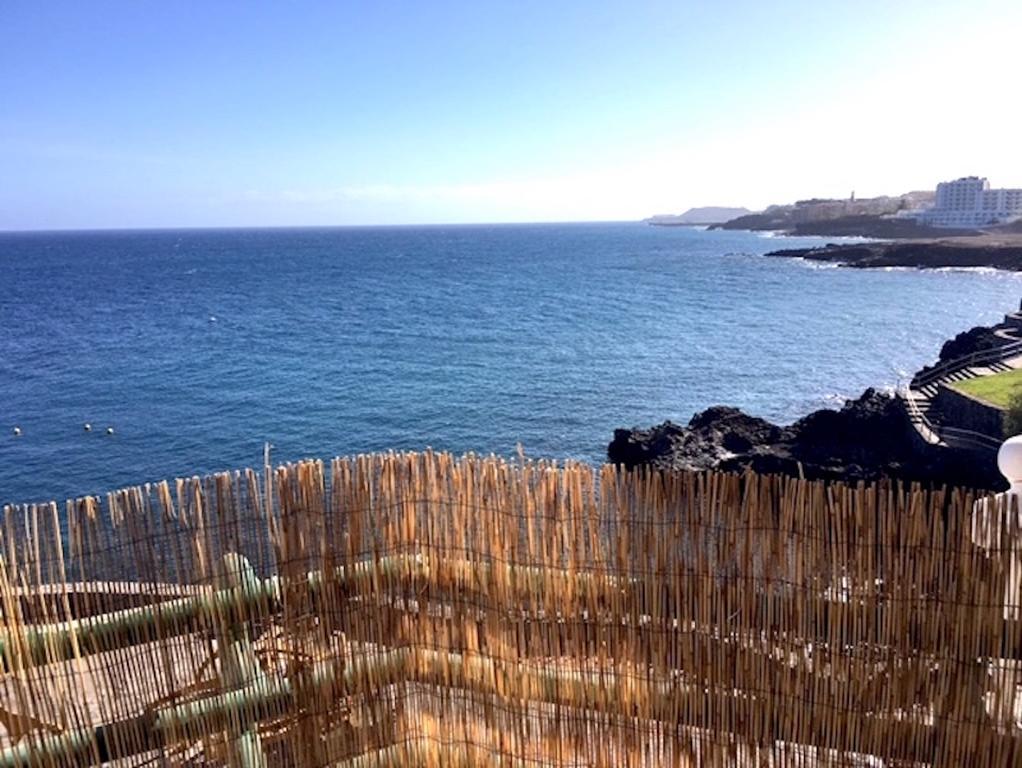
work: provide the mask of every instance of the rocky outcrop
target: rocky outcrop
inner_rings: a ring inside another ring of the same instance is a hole
[[[695,415],[686,427],[667,422],[650,429],[618,429],[608,448],[609,461],[630,467],[648,465],[663,469],[740,471],[749,470],[818,479],[854,481],[888,477],[937,485],[952,484],[983,488],[1001,488],[1003,483],[992,456],[931,446],[921,441],[910,422],[901,399],[869,389],[859,398],[846,404],[841,410],[819,410],[784,428],[725,405],[714,407]]]
[[[942,345],[937,362],[932,365],[925,366],[914,375],[911,385],[918,388],[925,381],[925,377],[944,363],[1011,343],[1009,339],[999,335],[998,330],[1005,326],[998,325],[992,327],[978,326],[958,334]]]
[[[799,223],[790,228],[788,234],[800,236],[858,237],[893,239],[923,238],[976,235],[977,231],[965,229],[937,229],[923,225],[910,218],[894,218],[874,216],[851,216],[828,221]]]
[[[764,446],[776,447],[780,442],[785,430],[762,419],[747,415],[738,409],[726,406],[716,406],[693,416],[687,427],[669,421],[649,429],[617,429],[607,451],[612,463],[619,463],[631,467],[648,464],[663,468],[713,469],[739,455],[749,454]]]
[[[978,326],[960,333],[942,345],[937,362],[941,363],[1004,345],[1005,340],[996,334],[997,327]]]
[[[829,244],[824,247],[776,250],[765,255],[771,257],[794,258],[833,263],[852,268],[908,267],[925,269],[940,268],[992,268],[1013,271],[1022,271],[1022,237],[1005,235],[998,237],[970,237],[912,241],[845,244]]]
[[[662,469],[741,471],[748,470],[826,480],[867,481],[885,477],[931,485],[954,485],[986,490],[1003,490],[1007,484],[997,468],[995,452],[930,444],[924,440],[914,424],[903,398],[869,389],[857,399],[847,403],[839,410],[818,410],[788,426],[779,426],[727,406],[715,406],[693,416],[685,427],[669,421],[648,429],[617,429],[607,451],[610,462],[630,467],[646,465]],[[936,366],[1007,344],[1018,343],[1022,320],[1021,310],[1007,314],[1002,322],[991,327],[974,327],[943,343],[937,363],[920,370],[913,379],[914,389],[933,383],[921,380]],[[938,406],[940,397],[955,399],[945,410],[962,414],[951,422],[999,439],[1003,431],[1003,414],[973,399],[942,387],[933,402]],[[890,243],[840,246],[814,250],[827,256],[836,251],[845,259],[875,259],[878,248],[893,247]],[[786,251],[772,255],[802,255],[805,251]],[[950,441],[954,444],[968,445],[969,441]],[[1022,252],[1022,239],[1016,247]]]
[[[778,231],[788,235],[801,236],[859,237],[891,239],[926,238],[953,236],[978,235],[978,231],[965,229],[937,229],[923,225],[910,218],[894,218],[870,215],[849,216],[815,221],[795,221],[784,211],[744,216],[710,228],[717,229],[763,231]]]

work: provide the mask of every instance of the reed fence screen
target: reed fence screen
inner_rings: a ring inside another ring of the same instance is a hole
[[[253,766],[820,766],[1022,765],[1022,548],[1016,507],[959,490],[923,490],[890,483],[844,487],[770,476],[648,472],[424,453],[307,462],[129,488],[99,499],[5,508],[0,552],[1,765],[179,764]]]

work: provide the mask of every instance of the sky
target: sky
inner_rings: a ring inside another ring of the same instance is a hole
[[[964,175],[986,175],[994,186],[1022,186],[1022,107],[1018,39],[1022,26],[1022,2],[994,0],[652,2],[586,0],[493,2],[305,2],[0,0],[0,230],[144,227],[342,225],[528,221],[630,220],[700,205],[738,205],[756,209],[805,197],[894,194]]]

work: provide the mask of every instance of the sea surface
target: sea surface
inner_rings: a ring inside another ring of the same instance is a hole
[[[527,455],[602,461],[614,428],[686,420],[709,405],[726,403],[779,422],[790,422],[819,407],[836,407],[868,386],[892,387],[935,356],[943,340],[975,324],[993,322],[1019,304],[1022,277],[977,271],[859,271],[762,256],[771,249],[827,242],[817,238],[773,238],[752,234],[628,224],[600,224],[48,233],[0,233],[0,503],[60,499],[141,482],[262,463],[263,443],[271,442],[274,461],[394,449],[440,449],[512,455],[520,443]]]

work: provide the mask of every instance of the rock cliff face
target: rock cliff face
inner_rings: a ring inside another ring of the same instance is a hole
[[[784,428],[727,406],[716,406],[694,416],[686,427],[667,422],[649,429],[618,429],[608,448],[608,460],[630,467],[649,465],[663,469],[682,469],[736,471],[746,470],[802,476],[810,479],[873,480],[884,476],[936,485],[951,484],[988,489],[1004,486],[992,456],[928,446],[918,439],[900,399],[871,389],[838,411],[819,410]]]

